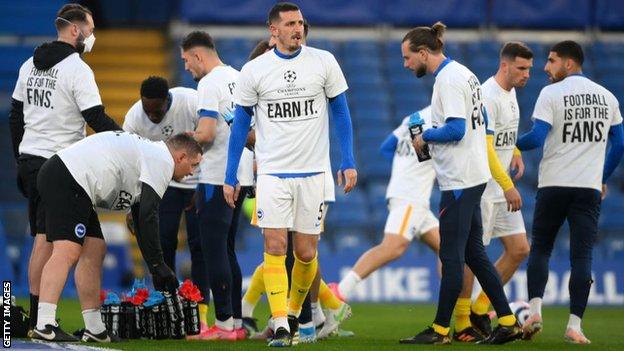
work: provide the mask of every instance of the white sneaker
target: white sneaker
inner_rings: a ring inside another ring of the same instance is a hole
[[[582,331],[583,330],[576,330],[568,327],[564,335],[564,340],[569,343],[578,344],[590,344],[591,342],[590,340],[585,337]]]
[[[538,314],[530,315],[523,325],[523,340],[530,340],[537,334],[542,331],[543,325],[542,317]]]
[[[339,309],[335,312],[332,310],[325,310],[326,319],[324,324],[317,336],[318,339],[322,339],[326,338],[339,328],[340,324],[347,320],[347,319],[351,317],[352,313],[351,307],[347,303],[343,303]]]

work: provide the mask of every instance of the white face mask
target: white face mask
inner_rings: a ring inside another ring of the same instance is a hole
[[[92,49],[95,42],[96,38],[93,33],[92,34],[85,38],[83,41],[84,46],[83,53],[86,53],[91,52]]]

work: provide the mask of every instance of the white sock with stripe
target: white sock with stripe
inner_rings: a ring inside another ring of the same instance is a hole
[[[362,281],[361,277],[356,273],[352,269],[340,282],[338,286],[339,293],[346,299],[356,287],[358,283]]]

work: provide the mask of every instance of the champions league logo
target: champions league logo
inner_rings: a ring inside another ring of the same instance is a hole
[[[512,113],[514,113],[515,115],[516,111],[517,107],[516,107],[515,103],[511,102],[510,105],[511,103],[511,109]]]
[[[163,132],[161,133],[167,137],[170,137],[173,133],[173,127],[170,125],[163,127],[161,131]]]
[[[293,83],[296,79],[297,77],[296,72],[289,70],[284,73],[284,79],[289,83]]]

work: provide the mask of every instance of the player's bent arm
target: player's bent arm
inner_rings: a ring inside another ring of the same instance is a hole
[[[545,140],[548,133],[551,129],[552,125],[542,120],[536,118],[533,125],[532,129],[527,133],[523,134],[517,141],[516,146],[520,151],[525,151],[541,147],[544,145]]]
[[[23,102],[12,98],[11,107],[9,114],[9,124],[11,136],[14,155],[16,161],[19,156],[19,145],[23,139],[25,122],[24,124]]]
[[[216,136],[217,128],[217,121],[218,115],[201,115],[204,110],[200,110],[200,118],[197,127],[193,136],[196,141],[202,146],[211,144],[214,140]],[[208,112],[213,112],[211,111],[205,111]]]
[[[255,146],[256,137],[255,132],[253,129],[248,132],[246,143],[246,147],[250,150],[253,151]]]
[[[398,139],[395,135],[391,133],[384,141],[381,145],[379,150],[381,154],[381,155],[390,160],[392,160],[398,144]]]
[[[489,134],[486,137],[487,141],[487,145],[488,163],[490,171],[495,181],[500,185],[504,192],[514,188],[513,182],[502,165],[498,157],[494,148],[494,139],[493,135]]]
[[[159,229],[158,220],[159,204],[161,199],[152,187],[145,183],[142,183],[141,194],[141,201],[132,207],[132,211],[134,222],[137,242],[144,259],[148,265],[150,271],[160,264],[164,263],[163,255],[159,237]]]
[[[236,105],[234,113],[234,120],[232,125],[228,148],[225,183],[234,187],[238,183],[237,178],[237,172],[241,156],[244,148],[251,123],[251,118],[253,114],[253,108],[251,107]]]
[[[105,109],[103,105],[97,105],[80,112],[88,125],[97,133],[107,131],[113,131],[122,130],[122,128],[110,117],[105,113]]]
[[[605,184],[619,163],[621,159],[624,154],[624,129],[621,123],[620,124],[614,125],[610,127],[609,134],[610,147],[605,160],[602,183]]]
[[[334,120],[334,124],[341,148],[342,156],[341,170],[352,169],[356,168],[353,152],[353,134],[352,123],[349,108],[347,102],[345,93],[343,92],[335,97],[328,99]]]
[[[425,142],[442,143],[456,142],[462,140],[465,134],[466,123],[464,118],[452,117],[448,117],[446,121],[445,125],[439,128],[432,128],[428,129],[423,132],[422,137]]]

